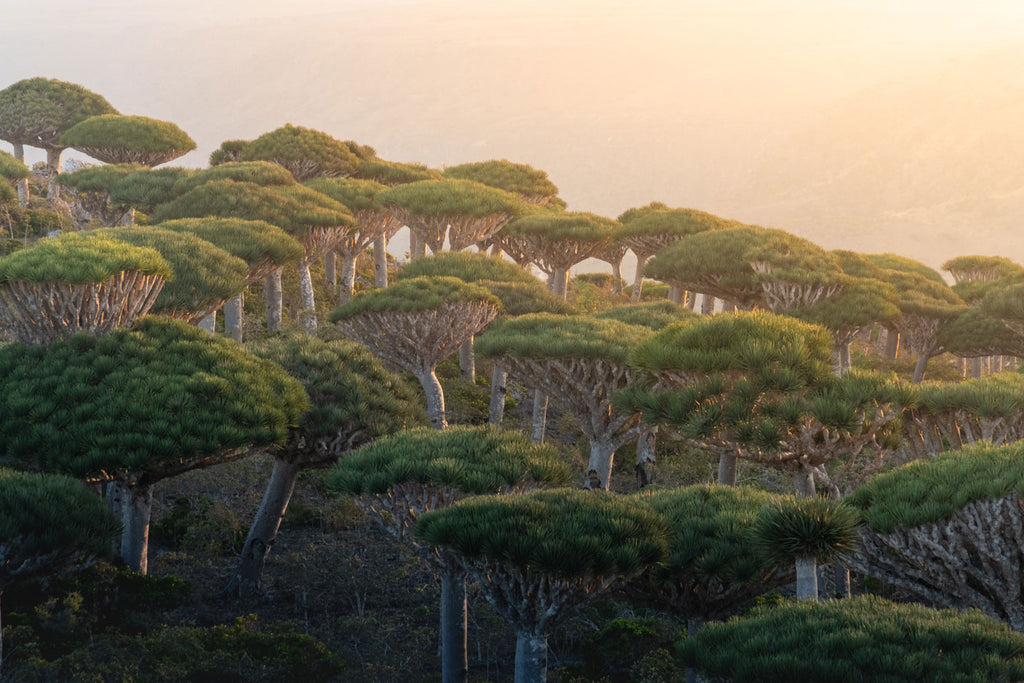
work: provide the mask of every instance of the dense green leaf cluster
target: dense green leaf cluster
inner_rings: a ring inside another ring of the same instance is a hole
[[[62,185],[74,188],[81,192],[109,192],[116,185],[129,176],[141,171],[145,171],[147,167],[140,164],[126,163],[122,164],[107,164],[95,166],[89,166],[70,173],[64,173],[59,176],[58,182]]]
[[[345,304],[333,310],[328,316],[328,322],[336,322],[370,311],[376,312],[383,311],[406,312],[437,310],[443,303],[477,301],[486,302],[496,307],[500,306],[499,300],[484,288],[452,277],[420,277],[400,280],[385,289],[374,290],[358,295]]]
[[[659,330],[672,324],[684,321],[695,321],[697,314],[681,306],[666,300],[628,305],[614,307],[597,313],[594,318],[616,320],[632,325],[646,327],[652,330]]]
[[[296,181],[290,172],[281,166],[268,161],[250,161],[246,162],[228,162],[197,171],[182,179],[175,187],[176,194],[180,195],[205,183],[220,180],[232,180],[238,182],[245,182],[267,187],[296,185]]]
[[[975,445],[959,451],[943,453],[930,460],[916,461],[875,477],[848,497],[849,502],[860,509],[864,520],[875,532],[888,533],[895,527],[909,528],[950,518],[970,501],[1002,497],[1013,491],[1024,497],[1024,446],[1020,442],[1005,446]]]
[[[216,166],[224,163],[237,162],[241,160],[242,153],[249,142],[248,140],[228,140],[221,143],[217,150],[211,153],[209,161],[210,166]]]
[[[938,282],[916,272],[906,272],[895,270],[885,272],[886,280],[894,286],[899,293],[899,307],[904,313],[946,320],[954,318],[965,309],[965,303],[944,281]]]
[[[943,263],[941,268],[951,273],[958,283],[975,279],[982,279],[991,281],[1024,274],[1024,268],[1008,258],[996,256],[970,255],[965,255],[952,258]]]
[[[31,175],[30,169],[23,163],[7,152],[0,151],[0,178],[5,178],[9,180],[15,180],[27,178]]]
[[[824,602],[804,601],[759,608],[749,615],[709,626],[679,643],[678,656],[706,676],[739,682],[786,683],[831,683],[931,681],[979,683],[1024,680],[1024,636],[976,611],[936,610],[916,604],[896,604],[868,594],[848,600]]]
[[[29,248],[19,250],[10,255],[0,259],[0,281],[61,282],[76,284],[108,282],[117,273],[134,270],[146,274],[160,275],[169,280],[173,279],[172,267],[157,249],[129,245],[111,236],[101,236],[91,233],[67,233],[39,241]]]
[[[79,85],[54,79],[32,78],[19,81],[0,91],[0,139],[48,149],[64,149],[59,139],[63,133],[76,124],[92,116],[118,113],[115,109],[101,96]]]
[[[755,526],[756,543],[762,555],[770,561],[780,564],[800,558],[812,557],[819,562],[828,562],[836,558],[848,555],[855,550],[857,543],[857,530],[860,520],[859,512],[840,499],[820,496],[802,497],[787,496],[762,510]]]
[[[470,283],[476,283],[482,280],[515,283],[538,282],[530,272],[515,264],[495,256],[489,256],[482,253],[445,251],[438,254],[416,259],[403,266],[395,275],[395,281],[416,277],[431,276],[451,276]]]
[[[1010,329],[1001,319],[992,314],[991,310],[981,307],[970,307],[944,325],[939,331],[937,339],[941,347],[949,352],[962,357],[980,357],[994,355],[1002,355],[1020,357],[1024,356],[1024,338]],[[1016,294],[1024,294],[1024,286]]]
[[[655,235],[668,235],[685,236],[705,231],[741,227],[738,222],[722,218],[703,211],[687,208],[668,208],[663,203],[637,209],[631,209],[623,213],[618,220],[623,224],[618,234],[623,237]]]
[[[15,577],[22,565],[51,556],[44,566],[38,567],[37,572],[52,572],[62,561],[79,555],[104,556],[110,552],[111,542],[119,532],[119,524],[103,501],[79,481],[60,475],[28,473],[0,467],[0,591]]]
[[[93,116],[78,123],[64,132],[60,139],[61,146],[79,148],[118,148],[154,152],[165,152],[174,151],[183,153],[196,149],[196,144],[186,133],[173,123],[140,116],[130,116],[114,114],[105,114],[98,116]]]
[[[275,362],[303,384],[310,398],[310,408],[302,415],[299,428],[307,444],[311,445],[321,439],[331,441],[339,438],[350,448],[382,436],[415,426],[427,424],[419,396],[402,378],[387,371],[376,357],[364,347],[348,341],[325,342],[305,335],[300,337],[267,339],[247,346],[255,355]]]
[[[140,472],[192,458],[215,456],[234,449],[282,442],[309,404],[301,384],[274,363],[254,357],[232,341],[213,337],[198,328],[168,318],[148,317],[137,322],[133,331],[116,330],[100,338],[85,333],[45,346],[9,344],[0,348],[0,382],[6,388],[0,395],[0,456],[25,461],[44,469],[82,477],[113,477],[122,472]]]
[[[972,379],[954,383],[942,382],[926,382],[916,386],[914,407],[933,413],[944,413],[954,411],[961,411],[988,419],[999,418],[1015,418],[1024,411],[1024,375],[1017,373],[998,373],[987,377]]]
[[[481,496],[467,499],[424,515],[416,525],[416,537],[434,546],[441,546],[467,558],[500,562],[526,571],[570,578],[632,574],[660,561],[665,555],[668,531],[663,519],[640,499],[606,492],[562,489],[532,492],[515,496]]]
[[[757,239],[749,244],[744,257],[748,263],[765,264],[771,271],[767,273],[760,273],[762,280],[780,280],[790,283],[822,285],[835,283],[838,279],[841,267],[839,261],[834,255],[808,240],[796,236],[782,230],[766,228],[756,233]]]
[[[153,226],[165,230],[192,234],[216,246],[252,266],[262,263],[268,260],[277,265],[283,265],[298,260],[302,255],[302,247],[298,242],[278,227],[263,221],[255,221],[233,218],[210,218],[200,218],[180,219],[157,224]]]
[[[126,244],[154,249],[162,255],[170,265],[174,276],[161,290],[153,307],[153,312],[168,311],[201,312],[237,295],[246,288],[249,268],[245,262],[192,233],[168,230],[154,226],[98,229],[84,233],[87,239],[115,240]]]
[[[867,256],[858,252],[846,250],[832,250],[830,253],[836,258],[843,272],[851,277],[866,278],[883,279],[884,275],[883,268],[877,265]]]
[[[852,330],[859,330],[873,323],[888,324],[897,321],[900,316],[900,310],[897,304],[899,296],[895,288],[883,280],[864,277],[846,277],[839,280],[842,284],[842,291],[829,297],[824,297],[812,305],[786,308],[784,314],[811,323],[819,325],[839,334]]]
[[[351,212],[366,211],[385,211],[384,207],[379,198],[379,194],[389,189],[384,185],[372,180],[353,178],[321,178],[310,179],[304,183],[309,188],[325,195],[347,207]]]
[[[378,200],[386,206],[399,208],[413,215],[426,216],[436,216],[441,215],[483,217],[498,214],[520,215],[524,209],[522,201],[509,192],[468,180],[444,179],[419,181],[400,185],[380,194]]]
[[[376,181],[388,186],[392,186],[426,180],[435,180],[441,178],[441,172],[421,164],[390,161],[375,158],[363,160],[358,175],[359,177]]]
[[[502,314],[509,316],[517,316],[532,313],[544,312],[565,315],[571,315],[576,313],[576,309],[561,298],[551,293],[542,283],[531,276],[531,281],[525,282],[517,282],[482,280],[474,283],[484,288],[500,300]]]
[[[282,127],[267,133],[246,144],[241,150],[238,160],[245,161],[265,160],[280,164],[291,171],[297,181],[302,182],[316,176],[350,176],[359,169],[359,160],[346,144],[320,131],[287,124]]]
[[[423,428],[414,429],[378,439],[340,460],[331,471],[329,485],[333,490],[352,495],[381,494],[394,487],[407,483],[439,487],[448,486],[464,494],[473,495],[496,493],[529,485],[564,485],[570,478],[569,469],[555,449],[548,445],[534,444],[524,434],[487,427],[466,427],[458,426],[442,431]]]
[[[447,178],[469,180],[527,197],[555,197],[558,193],[558,188],[548,178],[546,172],[521,163],[514,163],[504,159],[471,163],[467,163],[445,168],[442,175]]]
[[[985,295],[981,305],[984,310],[997,317],[1013,321],[1017,323],[1024,321],[1024,284],[1014,284],[1006,287],[994,288]]]
[[[615,320],[584,316],[568,316],[546,313],[538,313],[500,320],[475,341],[476,352],[483,357],[509,356],[517,358],[586,358],[603,359],[614,363],[625,364],[631,350],[652,332],[648,327],[631,325]]]
[[[945,280],[938,271],[915,259],[891,253],[883,253],[879,254],[864,254],[863,256],[876,266],[887,271],[895,271],[905,273],[913,273],[939,284],[945,284]]]
[[[197,172],[193,170],[176,167],[169,167],[158,169],[142,169],[118,179],[107,189],[111,202],[131,206],[148,214],[152,213],[157,205],[171,201],[181,194],[179,187],[182,182]]]
[[[502,228],[502,234],[512,237],[535,237],[547,242],[571,241],[590,242],[598,242],[611,239],[619,224],[612,219],[588,212],[561,212],[540,211],[527,214]]]

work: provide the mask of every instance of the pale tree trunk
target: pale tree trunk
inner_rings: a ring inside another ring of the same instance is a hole
[[[798,497],[812,497],[816,495],[816,489],[813,471],[806,468],[802,468],[793,473],[794,488]]]
[[[684,306],[689,310],[694,312],[696,305],[697,292],[687,292],[685,297],[685,301]]]
[[[358,255],[354,256],[345,256],[342,260],[342,265],[339,295],[339,303],[347,303],[354,295],[354,287]]]
[[[18,195],[18,201],[21,206],[26,206],[29,199],[29,185],[28,178],[18,180],[16,184]],[[24,164],[25,160],[24,147],[22,143],[13,143],[13,151],[15,158]]]
[[[136,211],[135,207],[129,207],[121,218],[118,224],[123,227],[126,227],[135,225]]]
[[[735,486],[737,477],[737,468],[738,458],[735,453],[723,453],[719,455],[718,478],[718,484],[728,486]]]
[[[603,439],[591,440],[591,446],[587,472],[584,482],[584,488],[608,490],[610,486],[610,478],[615,452],[613,443]]]
[[[533,443],[543,443],[545,437],[547,408],[548,404],[548,396],[539,390],[535,390],[532,415],[532,420],[533,428],[532,439]]]
[[[844,564],[838,562],[833,565],[833,578],[835,585],[835,599],[847,599],[851,597],[851,584],[849,567]]]
[[[130,569],[141,574],[146,574],[148,570],[148,541],[153,491],[153,485],[136,485],[128,488],[128,498],[124,509],[121,548],[121,557]]]
[[[631,295],[631,303],[637,303],[640,301],[642,294],[642,289],[643,279],[642,270],[648,258],[637,255],[637,263]]]
[[[264,285],[264,295],[266,306],[267,332],[279,332],[281,328],[283,302],[282,279],[282,268],[277,268],[265,278]]]
[[[244,291],[226,302],[223,307],[225,332],[225,336],[240,343],[243,341],[244,297]]]
[[[918,358],[914,371],[912,379],[912,383],[917,384],[921,383],[924,377],[927,363],[929,359],[927,354],[922,353]]]
[[[683,302],[685,295],[685,290],[678,285],[670,283],[667,295],[667,300],[674,304],[681,305]]]
[[[410,260],[414,260],[426,256],[426,242],[414,231],[410,227],[409,232],[410,256]]]
[[[200,320],[197,324],[197,326],[210,334],[214,334],[216,329],[216,320],[217,316],[216,311],[212,311],[212,312]]]
[[[557,296],[564,300],[567,298],[567,286],[569,274],[569,269],[555,268],[548,277],[547,285],[547,289]]]
[[[442,683],[464,683],[468,677],[466,577],[463,571],[453,560],[445,558],[441,574],[441,588],[440,625],[442,670]]]
[[[621,269],[621,258],[617,261],[611,263],[613,280],[612,285],[612,289],[615,294],[623,295],[623,287]]]
[[[104,499],[108,507],[116,519],[123,520],[125,515],[125,508],[128,491],[123,482],[119,481],[112,481],[107,484]],[[112,541],[112,554],[119,555],[120,545],[120,539]]]
[[[426,397],[428,418],[432,427],[438,430],[443,430],[447,428],[443,391],[440,383],[432,367],[429,371],[419,373],[418,378],[424,390]]]
[[[518,631],[516,635],[516,649],[514,663],[514,683],[541,683],[546,682],[548,639],[547,634],[538,634],[527,631]]]
[[[333,289],[337,286],[337,256],[335,252],[329,251],[324,255],[323,259],[325,274],[325,281],[328,286]]]
[[[291,498],[298,475],[302,468],[298,462],[275,458],[272,474],[260,506],[256,514],[244,544],[235,575],[229,581],[224,593],[243,595],[258,594],[262,592],[262,573],[266,558],[275,543],[277,534]]]
[[[801,556],[796,558],[795,562],[796,574],[796,596],[798,600],[818,600],[818,593],[817,570],[815,558],[812,556]]]
[[[491,393],[489,408],[489,424],[497,425],[502,422],[506,400],[507,390],[507,373],[496,364],[492,368]]]
[[[970,358],[970,378],[978,378],[982,377],[982,361],[981,357]]]
[[[832,350],[833,368],[834,373],[838,376],[843,376],[849,373],[851,365],[850,362],[850,345],[847,343],[835,343]]]
[[[57,178],[61,170],[61,149],[57,149],[47,148],[48,191],[48,200],[52,201],[60,198],[60,186],[57,182]]]
[[[900,346],[900,336],[899,332],[891,328],[887,328],[886,348],[885,352],[886,356],[889,360],[897,360]]]
[[[374,276],[376,288],[386,288],[388,284],[387,253],[387,245],[388,241],[386,236],[381,235],[376,238],[373,245],[374,265]]]
[[[705,620],[700,617],[689,617],[687,620],[687,636],[690,637],[696,636],[705,626]],[[685,670],[685,683],[704,683],[704,679],[700,677],[696,669],[688,666]]]
[[[461,380],[475,383],[475,364],[474,339],[472,336],[460,345],[459,353],[460,375]]]
[[[638,489],[642,489],[654,482],[654,468],[656,464],[656,454],[655,450],[656,442],[657,426],[643,431],[638,437],[636,444],[636,459],[635,470]]]
[[[715,297],[711,296],[707,294],[703,294],[702,297],[701,314],[706,315],[711,315],[714,313],[715,305]]]
[[[314,333],[318,327],[315,310],[315,300],[313,286],[310,271],[310,264],[304,258],[299,264],[299,277],[301,304],[302,310],[300,315],[305,331],[310,334]]]
[[[993,363],[992,372],[995,373],[1001,372],[1003,369],[1003,355],[993,357]]]

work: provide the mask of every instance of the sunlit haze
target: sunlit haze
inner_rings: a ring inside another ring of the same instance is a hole
[[[1024,4],[1017,1],[693,0],[624,1],[312,0],[108,0],[35,3],[5,1],[0,20],[0,89],[23,78],[42,76],[78,83],[104,96],[121,112],[173,121],[195,138],[199,148],[176,163],[201,167],[223,139],[250,139],[289,122],[373,146],[383,158],[437,166],[502,157],[545,169],[572,210],[588,210],[614,217],[629,207],[660,201],[794,232],[829,248],[899,252],[936,266],[958,254],[999,254],[1024,264],[1024,239],[1018,226],[1024,212]]]

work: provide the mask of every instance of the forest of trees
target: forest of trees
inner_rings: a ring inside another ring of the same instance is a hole
[[[204,169],[166,166],[196,146],[174,123],[118,113],[103,97],[72,83],[33,77],[0,90],[0,183],[0,677],[22,681],[336,680],[361,681],[1024,681],[1024,267],[1000,256],[958,255],[937,271],[905,255],[828,250],[795,235],[654,201],[612,218],[569,209],[544,171],[504,159],[439,168],[381,158],[369,145],[289,124],[250,140],[225,140]],[[61,170],[61,155],[69,148],[98,160]],[[387,244],[402,229],[409,235],[409,252],[396,260]],[[610,273],[571,274],[587,258],[605,262]],[[47,163],[25,166],[26,145],[46,149]],[[627,250],[638,259],[633,283],[619,272]]]

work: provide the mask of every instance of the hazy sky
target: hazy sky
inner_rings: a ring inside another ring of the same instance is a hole
[[[572,208],[610,215],[653,200],[714,211],[737,203],[722,193],[740,177],[764,167],[750,162],[846,99],[882,83],[908,78],[1004,45],[1024,44],[1024,3],[1014,0],[639,0],[337,0],[52,0],[45,2],[0,1],[0,88],[26,77],[41,76],[76,82],[105,96],[121,112],[174,121],[197,141],[199,149],[175,163],[203,167],[211,151],[225,139],[249,139],[289,122],[374,146],[384,158],[441,166],[497,157],[524,162],[546,170]]]

